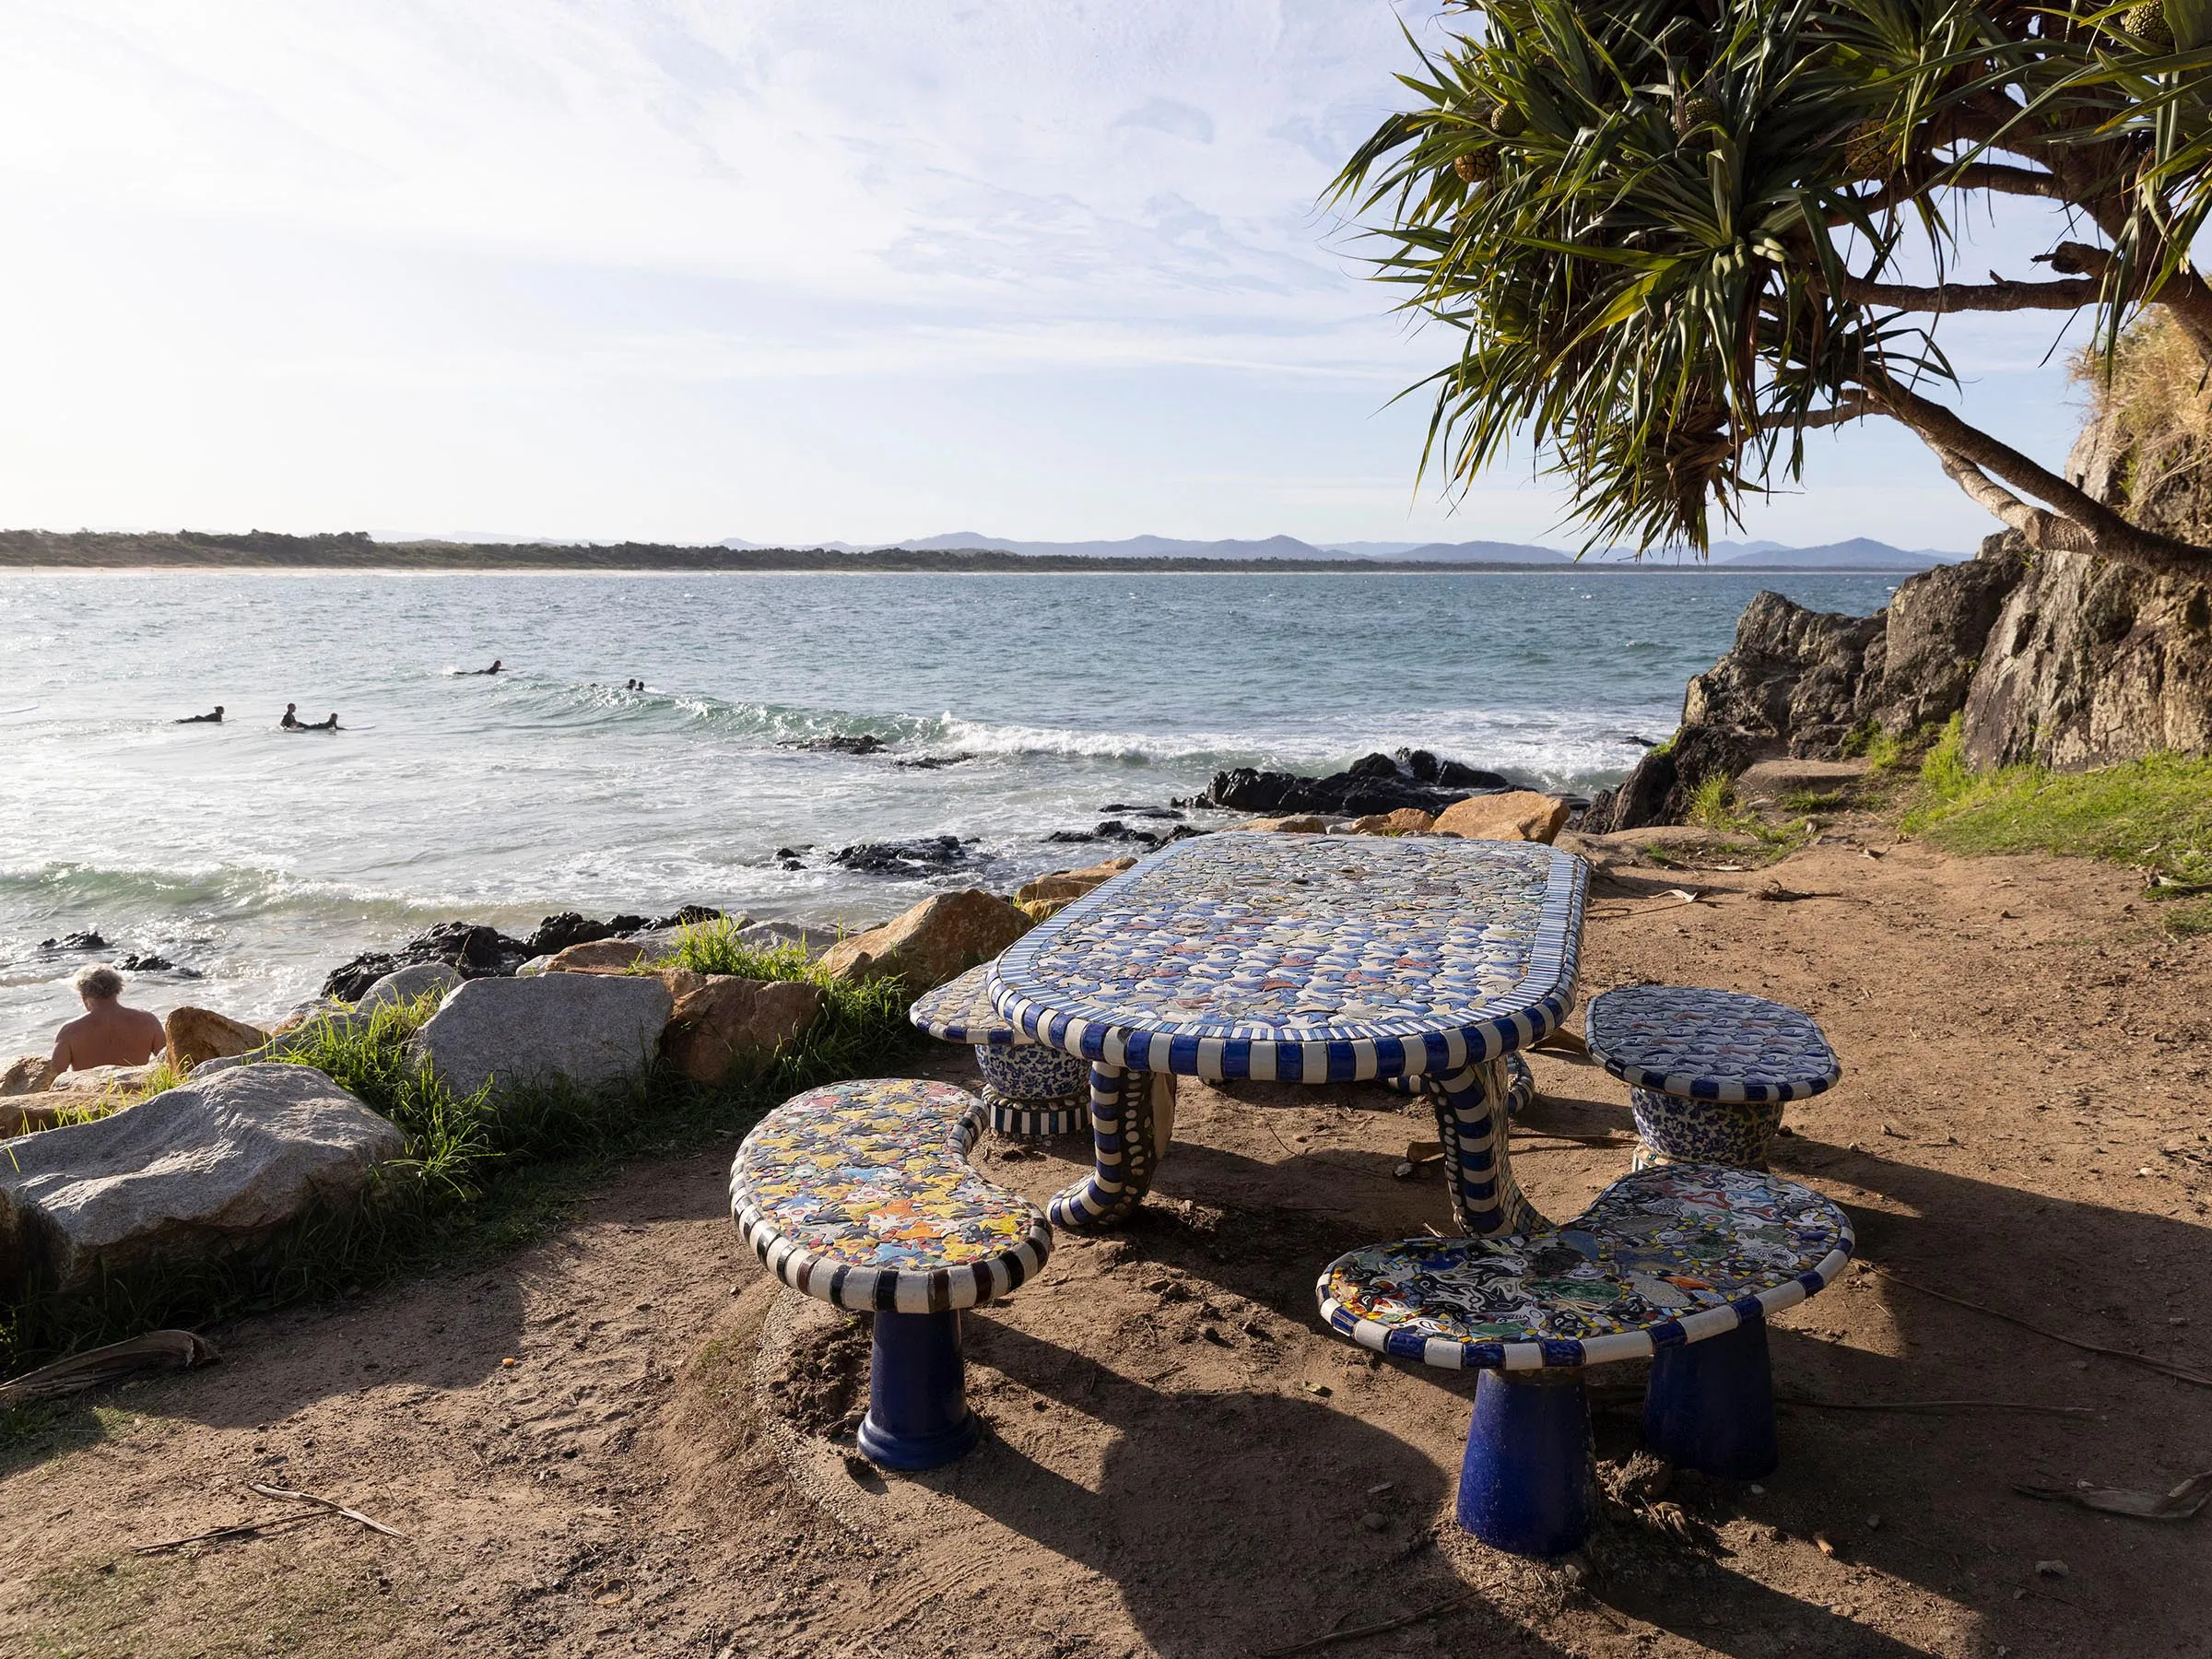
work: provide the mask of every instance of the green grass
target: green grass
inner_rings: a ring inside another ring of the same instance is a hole
[[[2136,867],[2143,873],[2150,898],[2160,901],[2166,931],[2185,935],[2212,932],[2212,759],[2162,754],[2081,773],[2056,773],[2039,767],[2018,766],[1976,774],[1965,763],[1956,716],[1922,761],[1918,794],[1902,826],[1948,851],[1965,854],[2031,853],[2089,857]]]
[[[1734,780],[1726,775],[1715,773],[1703,778],[1690,794],[1686,811],[1687,821],[1707,829],[1733,832],[1741,830],[1747,821],[1737,807]]]
[[[889,981],[858,986],[830,979],[798,949],[752,952],[737,945],[725,924],[685,934],[676,960],[702,971],[813,982],[824,991],[823,1013],[804,1038],[758,1075],[709,1089],[659,1065],[635,1085],[612,1092],[545,1086],[458,1098],[408,1055],[407,1039],[435,1010],[435,998],[380,1009],[364,1028],[325,1020],[292,1035],[285,1062],[319,1068],[398,1126],[407,1139],[406,1159],[381,1167],[363,1200],[347,1208],[312,1210],[251,1252],[216,1262],[175,1263],[115,1274],[82,1294],[34,1299],[0,1310],[0,1372],[10,1374],[69,1351],[169,1324],[202,1326],[511,1250],[544,1233],[621,1157],[676,1151],[745,1129],[780,1100],[808,1087],[882,1068],[919,1041],[905,1018],[907,997]]]

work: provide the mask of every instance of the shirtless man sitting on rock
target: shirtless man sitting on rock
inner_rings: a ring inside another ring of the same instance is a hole
[[[124,986],[122,976],[110,967],[99,964],[80,971],[73,981],[87,1014],[62,1026],[50,1061],[53,1074],[106,1065],[136,1066],[163,1053],[167,1040],[161,1021],[152,1014],[125,1007],[120,1001]]]

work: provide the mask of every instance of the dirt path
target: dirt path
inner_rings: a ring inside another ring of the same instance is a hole
[[[1474,1547],[1449,1518],[1470,1383],[1373,1359],[1318,1329],[1311,1285],[1339,1249],[1447,1222],[1440,1180],[1394,1178],[1406,1141],[1432,1131],[1377,1088],[1186,1088],[1156,1200],[1123,1238],[1065,1241],[1041,1279],[970,1323],[971,1397],[991,1430],[982,1450],[951,1470],[884,1481],[831,1435],[865,1397],[865,1346],[841,1318],[773,1293],[727,1222],[721,1154],[636,1166],[556,1237],[494,1269],[232,1329],[217,1370],[124,1389],[0,1479],[0,1652],[12,1655],[476,1654],[1190,1656],[1250,1655],[1464,1598],[1427,1619],[1325,1653],[2028,1655],[2211,1653],[2212,1516],[2165,1526],[2027,1500],[2014,1482],[2166,1488],[2212,1465],[2212,1392],[2082,1353],[1904,1287],[1889,1272],[2086,1338],[2212,1372],[2211,945],[2161,940],[2124,871],[2049,859],[1954,861],[1853,819],[1822,844],[1762,872],[1681,874],[1630,867],[1595,889],[1583,992],[1643,978],[1758,990],[1816,1014],[1847,1065],[1839,1089],[1792,1111],[1777,1165],[1850,1207],[1868,1267],[1779,1321],[1772,1350],[1782,1394],[1830,1401],[1989,1399],[2088,1407],[2089,1416],[1783,1409],[1784,1467],[1762,1487],[1650,1486],[1632,1453],[1633,1406],[1600,1413],[1601,1473],[1613,1492],[1585,1564],[1537,1567]],[[1545,1053],[1515,1168],[1547,1213],[1566,1215],[1627,1167],[1626,1145],[1584,1146],[1545,1134],[1627,1135],[1626,1090],[1594,1067]],[[334,1521],[237,1544],[142,1558],[132,1547],[276,1511],[246,1480],[326,1493],[404,1531],[401,1542]],[[1043,1159],[991,1152],[994,1177],[1041,1197],[1072,1176],[1063,1144]],[[1750,896],[1771,881],[1822,898],[1772,903]],[[929,1053],[932,1076],[963,1077],[964,1053]],[[1628,1367],[1593,1378],[1633,1390]]]

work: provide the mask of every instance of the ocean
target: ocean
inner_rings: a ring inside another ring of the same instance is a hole
[[[1547,788],[1588,794],[1615,781],[1677,721],[1684,682],[1726,650],[1743,606],[1762,586],[1819,609],[1867,614],[1885,603],[1895,575],[1591,573],[518,574],[159,572],[0,574],[0,1057],[43,1050],[76,1005],[67,979],[92,956],[41,948],[46,938],[95,930],[117,954],[157,954],[200,976],[135,975],[129,1000],[159,1012],[185,1001],[265,1019],[310,995],[340,960],[460,916],[524,934],[547,912],[664,912],[688,902],[828,924],[880,921],[941,885],[1009,888],[1030,875],[1128,851],[1042,840],[1201,791],[1214,771],[1239,764],[1328,772],[1370,751],[1418,746]],[[975,839],[968,865],[934,879],[862,874],[828,862],[845,844],[942,834]],[[794,747],[812,739],[865,734],[883,739],[884,752],[855,756]],[[285,734],[276,724],[288,701],[310,720],[338,712],[337,734]],[[171,724],[223,703],[221,725]],[[464,676],[500,657],[500,676]]]

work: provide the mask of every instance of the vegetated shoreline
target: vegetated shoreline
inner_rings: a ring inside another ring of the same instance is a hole
[[[1182,556],[1100,557],[890,548],[853,554],[817,549],[747,549],[630,542],[606,544],[382,543],[359,533],[297,536],[259,532],[242,535],[61,533],[0,530],[0,571],[159,571],[174,572],[268,570],[335,570],[365,574],[429,571],[461,572],[712,573],[790,572],[1017,574],[1073,573],[1257,573],[1272,575],[1365,573],[1572,575],[1582,573],[1911,575],[1920,567],[1838,566],[1576,561],[1557,564],[1372,559],[1248,559]]]

